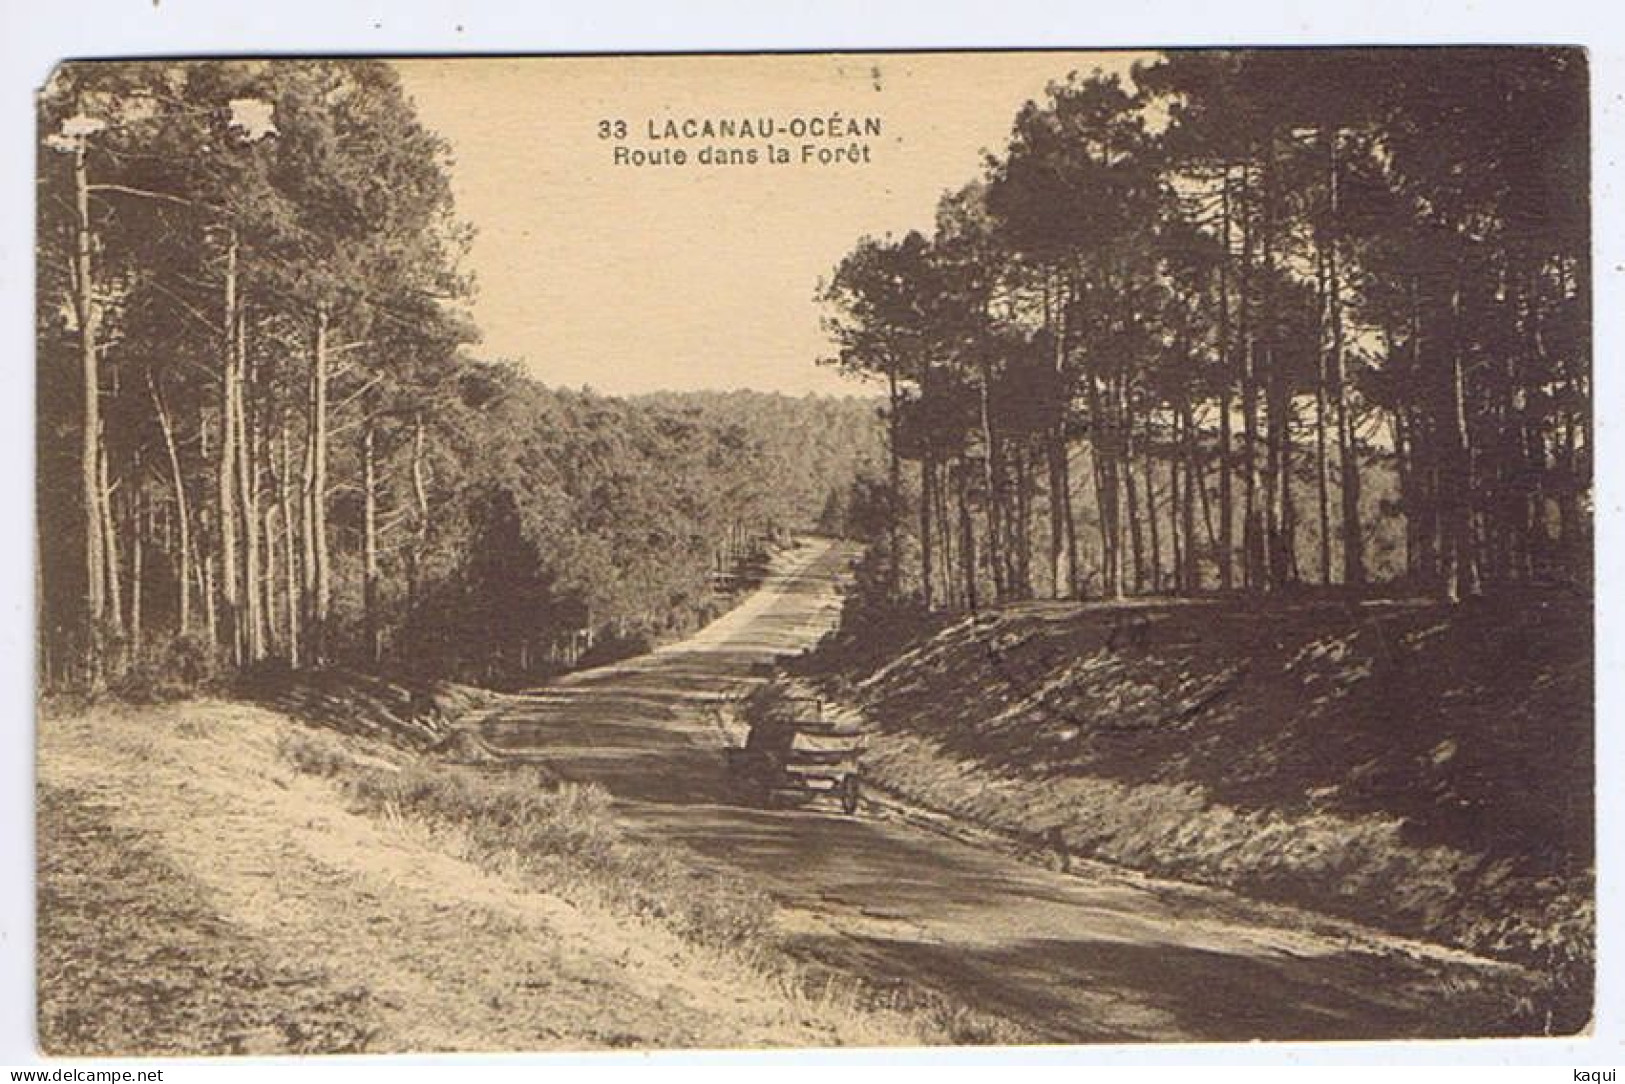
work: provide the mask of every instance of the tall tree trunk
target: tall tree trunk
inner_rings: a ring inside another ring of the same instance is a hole
[[[82,502],[88,663],[94,681],[101,672],[100,635],[106,612],[100,448],[101,435],[99,349],[98,339],[100,312],[94,296],[92,257],[93,244],[85,145],[82,139],[74,151],[74,169],[76,217],[74,274],[76,318],[79,334],[82,403],[80,468]]]
[[[955,593],[957,577],[954,565],[953,538],[954,530],[948,521],[945,509],[945,496],[949,486],[950,461],[935,461],[930,508],[935,549],[934,566],[937,571],[937,582],[933,592],[934,596],[945,609],[953,610],[956,604]]]
[[[264,609],[262,603],[262,584],[258,466],[256,460],[258,440],[256,420],[251,414],[245,389],[252,381],[253,376],[246,348],[246,306],[239,296],[235,339],[236,359],[236,377],[233,390],[236,439],[237,495],[243,538],[244,625],[243,644],[247,661],[258,662],[265,657]]]
[[[1290,464],[1287,454],[1288,406],[1284,370],[1278,353],[1280,336],[1276,294],[1277,220],[1277,175],[1274,132],[1265,136],[1265,153],[1261,181],[1259,254],[1262,280],[1258,292],[1261,318],[1256,329],[1264,362],[1263,381],[1266,401],[1265,526],[1265,577],[1268,588],[1278,588],[1290,581],[1291,543],[1287,536]]]
[[[940,595],[949,609],[959,609],[959,582],[955,569],[957,554],[956,530],[949,510],[951,483],[958,464],[953,459],[938,463],[935,490],[935,506],[937,525],[936,535],[940,543],[940,555],[938,563],[941,573],[942,582]]]
[[[257,502],[260,508],[261,568],[261,619],[266,655],[286,655],[286,644],[281,642],[278,600],[280,540],[276,529],[281,516],[276,493],[277,473],[270,414],[268,408],[255,412],[256,454]]]
[[[1079,560],[1079,546],[1077,535],[1075,504],[1072,483],[1071,450],[1069,441],[1062,446],[1063,484],[1063,522],[1065,534],[1066,567],[1067,573],[1066,578],[1068,597],[1074,599],[1082,598],[1084,594],[1083,573]]]
[[[199,502],[199,544],[198,581],[199,597],[204,609],[205,633],[212,652],[218,652],[221,642],[218,615],[218,547],[215,543],[217,528],[213,518],[214,504],[209,499]],[[209,478],[215,456],[211,444],[211,429],[200,405],[198,424],[200,451],[204,477]]]
[[[1450,361],[1446,374],[1447,432],[1450,440],[1445,501],[1446,561],[1445,594],[1450,602],[1479,594],[1480,585],[1473,534],[1474,504],[1473,452],[1467,412],[1463,348],[1464,333],[1461,306],[1462,283],[1459,265],[1451,291],[1451,328]]]
[[[1052,317],[1052,331],[1054,342],[1053,370],[1055,374],[1056,402],[1050,405],[1052,410],[1047,457],[1048,462],[1050,523],[1049,546],[1052,598],[1065,597],[1071,572],[1062,568],[1066,553],[1067,523],[1067,494],[1069,487],[1067,456],[1067,423],[1068,405],[1066,400],[1067,310],[1070,298],[1064,289],[1055,301]]]
[[[1284,244],[1280,230],[1277,150],[1274,131],[1266,135],[1262,203],[1260,250],[1263,279],[1260,295],[1264,317],[1260,329],[1263,333],[1268,423],[1267,476],[1266,480],[1268,551],[1268,577],[1271,587],[1283,587],[1297,579],[1296,540],[1296,514],[1292,489],[1293,457],[1291,388],[1285,362],[1282,357],[1280,299],[1277,295],[1277,261]]]
[[[934,491],[934,471],[930,455],[927,451],[921,458],[921,491],[919,505],[921,584],[923,606],[928,612],[934,608],[934,551],[932,534]]]
[[[1339,247],[1342,233],[1341,218],[1341,188],[1337,133],[1334,129],[1331,142],[1330,176],[1332,232],[1328,249],[1328,279],[1332,340],[1332,377],[1339,458],[1341,511],[1345,584],[1362,586],[1366,578],[1363,548],[1364,536],[1360,510],[1362,478],[1357,453],[1346,360]]]
[[[1286,475],[1282,454],[1284,444],[1281,436],[1286,406],[1280,396],[1279,382],[1271,372],[1273,366],[1272,353],[1266,344],[1261,350],[1265,380],[1265,404],[1263,490],[1264,496],[1263,519],[1263,585],[1274,590],[1287,582],[1287,559],[1284,536],[1285,507],[1282,499]]]
[[[1182,523],[1182,533],[1186,540],[1186,571],[1180,586],[1186,594],[1195,594],[1201,586],[1200,569],[1196,541],[1194,488],[1205,503],[1207,499],[1204,479],[1196,448],[1196,435],[1193,414],[1188,393],[1180,397],[1181,455],[1185,463],[1185,483],[1179,513]],[[1211,544],[1211,522],[1209,530]]]
[[[201,569],[201,596],[205,605],[205,632],[210,644],[217,648],[221,642],[217,603],[218,595],[217,554],[209,553],[204,558]]]
[[[305,532],[307,592],[309,613],[304,623],[309,644],[307,655],[315,666],[328,662],[328,629],[330,598],[329,547],[326,527],[328,438],[328,352],[329,312],[325,304],[318,304],[316,308],[308,407],[305,492],[306,516]]]
[[[1503,372],[1497,397],[1499,419],[1497,449],[1500,498],[1497,502],[1497,565],[1504,582],[1528,580],[1530,572],[1532,541],[1529,497],[1534,488],[1536,472],[1527,457],[1525,395],[1529,362],[1526,352],[1529,339],[1527,329],[1531,319],[1531,283],[1522,270],[1529,262],[1520,245],[1508,247],[1506,259],[1509,266],[1502,274],[1508,299],[1508,334],[1517,347],[1506,350],[1502,360]]]
[[[236,415],[237,404],[238,240],[234,230],[227,234],[226,262],[224,278],[222,364],[219,392],[219,438],[216,464],[218,544],[218,584],[221,595],[221,632],[237,664],[243,661],[243,631],[239,600],[240,576],[238,558],[236,479],[238,449]]]
[[[1410,408],[1401,402],[1389,413],[1394,451],[1394,460],[1404,524],[1405,554],[1404,562],[1406,582],[1416,583],[1421,577],[1418,557],[1419,553],[1420,519],[1413,512],[1419,500]]]
[[[145,489],[138,484],[130,495],[132,521],[131,528],[130,612],[129,629],[132,659],[139,659],[143,653],[144,615],[144,593],[143,588],[147,524]],[[137,452],[133,476],[139,480],[142,473],[140,456]]]
[[[110,480],[105,441],[101,441],[98,448],[99,493],[97,503],[102,518],[99,526],[102,536],[103,567],[98,571],[104,578],[103,588],[107,601],[104,617],[115,635],[121,637],[125,630],[123,600],[121,582],[122,571],[118,543],[118,536],[113,514],[112,503],[114,487]],[[105,437],[105,421],[102,430]]]
[[[363,515],[363,618],[369,660],[376,666],[382,661],[382,645],[378,607],[379,571],[377,525],[377,484],[375,454],[375,425],[369,409],[369,415],[363,426],[361,455],[362,463]]]
[[[429,526],[429,513],[425,467],[425,429],[421,410],[414,412],[411,465],[410,469],[414,504],[413,537],[408,553],[408,610],[414,611],[419,599],[421,567],[425,555]]]
[[[1317,368],[1315,416],[1315,451],[1319,532],[1319,559],[1321,583],[1328,586],[1332,581],[1330,494],[1327,430],[1329,364],[1328,359],[1329,290],[1325,265],[1324,238],[1316,255],[1317,294],[1320,300],[1318,311],[1320,325],[1317,337]]]
[[[969,505],[968,495],[970,464],[962,459],[956,472],[957,480],[957,498],[960,529],[960,561],[963,577],[963,588],[965,605],[972,613],[978,610],[977,569],[974,525]]]
[[[1219,263],[1219,360],[1220,369],[1219,392],[1219,473],[1220,534],[1217,558],[1221,590],[1228,591],[1234,587],[1234,510],[1232,473],[1234,449],[1232,426],[1232,389],[1236,368],[1233,350],[1231,327],[1229,268],[1231,257],[1231,204],[1230,167],[1225,165],[1221,189],[1221,235],[1222,253]]]
[[[1003,464],[993,424],[990,402],[991,364],[984,355],[979,364],[978,406],[983,448],[982,462],[985,503],[987,561],[996,603],[1002,603],[1007,597],[1008,587],[1003,560],[1005,545],[1002,536],[1006,517],[1002,487]]]
[[[1282,406],[1279,461],[1281,467],[1280,484],[1280,527],[1278,547],[1284,585],[1299,582],[1301,578],[1297,557],[1298,514],[1296,500],[1292,485],[1294,457],[1296,446],[1293,430],[1296,417],[1293,401],[1288,391],[1284,386],[1280,395]]]
[[[176,508],[176,522],[178,534],[177,598],[178,632],[185,637],[191,630],[191,607],[192,547],[189,504],[173,426],[150,368],[146,373],[146,381],[164,443]]]
[[[1128,375],[1120,376],[1118,384],[1117,423],[1120,435],[1120,468],[1126,502],[1127,527],[1129,531],[1135,593],[1143,593],[1146,585],[1146,576],[1138,488],[1135,477],[1134,466],[1136,449],[1131,388]]]
[[[316,545],[315,534],[316,450],[315,445],[316,423],[316,365],[313,357],[310,376],[307,383],[305,429],[300,492],[301,608],[299,621],[303,634],[303,654],[307,661],[317,663],[315,639],[316,611]]]
[[[1016,460],[1015,467],[1017,487],[1017,539],[1018,592],[1021,599],[1032,599],[1035,593],[1032,568],[1033,545],[1032,532],[1034,475],[1036,469],[1030,445],[1026,438],[1015,448]]]
[[[1113,572],[1114,562],[1114,537],[1109,508],[1107,472],[1105,466],[1104,435],[1099,425],[1091,421],[1092,431],[1089,445],[1090,477],[1096,505],[1096,532],[1100,547],[1099,569],[1102,595],[1115,598],[1121,591],[1114,591],[1111,585],[1116,582]],[[1095,405],[1099,398],[1092,373],[1085,373],[1084,378],[1091,417],[1097,416]]]
[[[265,623],[265,650],[268,657],[286,658],[287,645],[283,642],[278,594],[279,586],[282,581],[280,567],[283,548],[280,508],[275,495],[279,479],[268,441],[262,450],[261,462],[266,464],[268,491],[260,513],[263,563],[262,568],[262,593]]]
[[[1058,433],[1052,429],[1047,441],[1046,458],[1049,498],[1048,502],[1049,516],[1049,562],[1051,597],[1059,599],[1066,594],[1064,564],[1066,530],[1063,492],[1066,486],[1062,442]]]
[[[1001,438],[998,467],[995,479],[1000,502],[1000,578],[1003,584],[1001,601],[1009,601],[1022,597],[1020,562],[1023,529],[1019,517],[1019,485],[1016,475],[1021,463],[1018,443],[1007,438]]]
[[[902,566],[901,531],[904,509],[902,493],[902,474],[899,444],[900,410],[901,399],[896,360],[891,360],[887,367],[889,409],[888,414],[887,438],[889,491],[888,500],[888,531],[889,553],[888,584],[890,597],[895,600],[900,595]]]
[[[1521,414],[1523,437],[1523,461],[1530,481],[1528,499],[1526,535],[1528,539],[1526,579],[1550,565],[1551,537],[1546,525],[1551,464],[1548,453],[1548,434],[1526,396]],[[1551,363],[1544,346],[1542,311],[1538,276],[1531,271],[1528,289],[1528,352],[1532,364],[1537,365],[1540,371],[1550,371]]]
[[[1572,297],[1576,310],[1573,324],[1580,334],[1576,352],[1562,361],[1557,370],[1564,388],[1563,396],[1573,404],[1561,412],[1561,437],[1554,433],[1559,473],[1565,480],[1558,488],[1557,499],[1561,559],[1571,582],[1591,583],[1595,546],[1593,518],[1582,501],[1591,492],[1595,470],[1593,409],[1579,404],[1591,404],[1592,314],[1591,289],[1586,285],[1592,281],[1590,250],[1582,244],[1572,258],[1556,260],[1557,289],[1559,297]]]
[[[1148,566],[1150,587],[1153,593],[1162,593],[1163,587],[1162,551],[1158,516],[1154,465],[1153,420],[1149,410],[1145,420],[1145,440],[1142,452],[1146,514],[1149,547]]]
[[[1169,582],[1171,593],[1186,593],[1188,540],[1183,539],[1179,514],[1182,507],[1183,489],[1188,488],[1189,480],[1181,481],[1182,452],[1184,439],[1183,412],[1176,412],[1173,421],[1173,432],[1168,464],[1168,521],[1169,525],[1168,534],[1171,565]]]
[[[1123,594],[1120,511],[1116,462],[1116,437],[1113,409],[1109,402],[1109,387],[1091,370],[1084,377],[1093,432],[1091,450],[1096,472],[1097,516],[1102,547],[1102,594],[1109,599],[1120,599]]]
[[[1241,220],[1242,244],[1240,275],[1239,346],[1242,359],[1241,376],[1241,392],[1243,419],[1243,445],[1241,456],[1243,479],[1243,517],[1244,585],[1255,590],[1264,586],[1264,543],[1259,504],[1259,485],[1257,461],[1258,433],[1258,413],[1257,340],[1254,331],[1251,263],[1255,232],[1248,213]],[[1246,172],[1242,176],[1242,193],[1245,200]]]
[[[277,492],[283,527],[284,554],[285,608],[284,614],[286,651],[290,667],[297,668],[301,665],[301,608],[303,604],[292,496],[293,464],[287,410],[284,406],[279,419],[280,467],[277,473]]]

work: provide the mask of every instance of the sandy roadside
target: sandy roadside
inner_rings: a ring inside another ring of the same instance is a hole
[[[910,1041],[906,1028],[810,1000],[735,960],[690,946],[656,923],[612,914],[526,886],[517,876],[476,866],[454,836],[436,835],[413,823],[351,813],[331,783],[296,772],[277,755],[277,742],[297,724],[261,709],[223,702],[199,702],[159,709],[104,709],[86,716],[43,720],[39,740],[40,786],[95,808],[111,830],[135,834],[196,887],[209,909],[267,959],[301,962],[307,982],[360,994],[372,1019],[364,1049],[383,1051],[446,1051],[875,1044]],[[280,1040],[261,1034],[247,1048],[276,1050]],[[42,824],[41,855],[54,848],[49,822]],[[167,931],[158,923],[137,935],[162,940]]]

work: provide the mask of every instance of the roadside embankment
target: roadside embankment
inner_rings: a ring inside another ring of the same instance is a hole
[[[406,751],[400,741],[320,729],[265,707],[220,699],[137,707],[105,704],[71,715],[48,715],[39,723],[39,1036],[51,1055],[457,1051],[678,1047],[876,1045],[947,1040],[922,1014],[865,1002],[851,983],[815,988],[773,956],[771,904],[753,890],[689,868],[678,856],[626,837],[603,791],[560,785],[522,773],[453,766]]]
[[[1425,603],[1177,602],[1110,605],[1031,604],[988,613],[901,639],[880,625],[836,635],[801,669],[829,695],[865,716],[873,729],[865,770],[876,782],[921,805],[1037,843],[1058,856],[1076,855],[1355,918],[1374,926],[1521,962],[1553,977],[1580,1026],[1589,1007],[1594,920],[1591,630],[1588,606],[1567,597],[1533,595],[1492,605],[1448,608]]]

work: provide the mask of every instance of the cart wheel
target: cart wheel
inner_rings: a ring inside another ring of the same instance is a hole
[[[848,815],[854,815],[858,810],[861,794],[859,779],[856,775],[848,775],[843,782],[841,793],[841,805],[844,812]]]

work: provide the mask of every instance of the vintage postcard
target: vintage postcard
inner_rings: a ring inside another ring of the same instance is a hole
[[[71,61],[37,96],[37,1033],[47,1055],[153,1055],[1368,1040],[1584,1034],[1592,1025],[1595,925],[1589,68],[1579,48],[1438,48]]]

